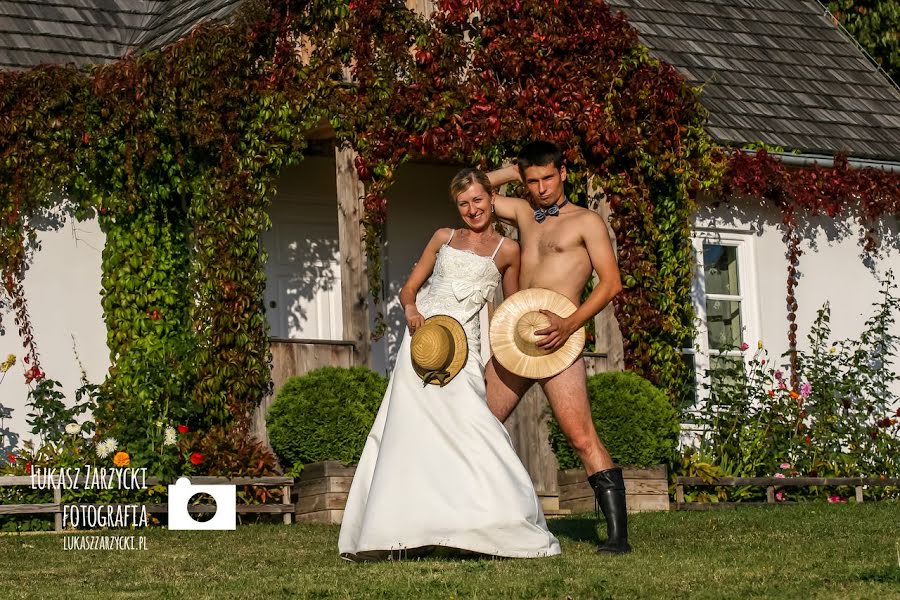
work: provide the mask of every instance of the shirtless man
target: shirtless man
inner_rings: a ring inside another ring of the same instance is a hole
[[[498,195],[495,202],[496,216],[518,227],[521,250],[519,289],[539,287],[562,293],[579,308],[566,319],[548,311],[542,311],[550,320],[550,326],[534,333],[546,336],[538,345],[551,351],[560,348],[572,334],[603,309],[621,289],[620,274],[604,220],[595,212],[570,204],[564,195],[565,167],[560,149],[552,142],[536,141],[525,146],[519,154],[518,163],[489,173],[491,184],[496,188],[511,181],[520,180],[527,184],[532,202]],[[582,461],[600,507],[606,519],[608,539],[597,548],[601,553],[629,553],[624,481],[621,468],[613,468],[612,459],[600,440],[594,426],[586,386],[586,373],[584,360],[580,359],[562,373],[539,381],[562,430]],[[491,410],[501,422],[505,421],[534,381],[513,374],[492,358],[486,369],[487,397]],[[582,291],[594,271],[598,274],[598,283],[584,303],[580,303]]]

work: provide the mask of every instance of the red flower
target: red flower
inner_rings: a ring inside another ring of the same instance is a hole
[[[37,367],[33,366],[27,370],[25,374],[26,383],[30,384],[34,380],[39,380],[45,376]]]
[[[767,394],[768,394],[769,397],[774,397],[775,395],[775,391],[773,390],[768,390]]]
[[[84,144],[88,144],[90,139],[90,137],[88,133],[86,131],[83,135],[83,142]]]
[[[27,462],[25,466],[26,470],[27,473],[30,474],[32,473],[32,464],[31,462]]]
[[[896,414],[899,418],[900,416],[900,408],[898,408],[896,412]]]
[[[811,444],[811,437],[808,435],[804,437],[804,441],[807,445]]]
[[[191,454],[190,458],[190,462],[194,465],[198,465],[202,463],[203,461],[203,456],[200,452],[195,452]]]
[[[182,434],[186,433],[189,431],[189,427],[186,425],[181,424],[177,426],[177,431]]]
[[[7,459],[9,463],[14,464],[16,461],[16,455],[12,453],[10,453],[7,455]]]

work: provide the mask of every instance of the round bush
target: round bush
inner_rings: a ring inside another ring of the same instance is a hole
[[[277,454],[290,468],[290,474],[298,475],[304,464],[334,459],[346,464],[359,460],[367,435],[373,423],[387,386],[386,378],[365,367],[342,368],[326,367],[312,371],[305,375],[288,379],[279,391],[266,416],[270,443]]]
[[[676,451],[680,428],[677,412],[671,405],[666,395],[647,380],[632,372],[608,372],[588,377],[587,385],[594,423],[601,440],[617,464],[646,467],[671,461]],[[562,469],[582,467],[579,458],[567,441],[554,418],[549,423],[551,445]]]

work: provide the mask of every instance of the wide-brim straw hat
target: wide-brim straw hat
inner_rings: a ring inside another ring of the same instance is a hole
[[[466,334],[461,324],[455,318],[445,315],[435,315],[426,319],[413,335],[410,344],[410,351],[413,367],[418,376],[423,379],[423,385],[434,384],[442,387],[451,381],[463,368],[468,358],[468,347]]]
[[[572,365],[581,354],[584,347],[586,336],[584,328],[580,328],[570,336],[563,346],[552,352],[539,347],[536,343],[546,337],[533,333],[549,326],[551,321],[540,310],[547,310],[563,317],[568,317],[577,310],[575,304],[563,295],[549,289],[531,288],[513,294],[498,306],[493,316],[490,327],[490,341],[494,357],[510,372],[529,379],[542,379],[554,376]]]

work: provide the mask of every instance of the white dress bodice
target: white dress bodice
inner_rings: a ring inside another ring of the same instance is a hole
[[[426,318],[438,314],[448,315],[457,319],[463,326],[468,338],[471,352],[480,353],[480,324],[479,313],[486,302],[493,297],[494,291],[501,280],[501,275],[494,261],[495,252],[490,256],[481,256],[469,250],[462,250],[449,246],[449,240],[439,248],[429,288],[417,299],[417,306],[421,314]]]

